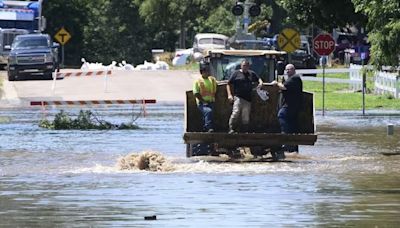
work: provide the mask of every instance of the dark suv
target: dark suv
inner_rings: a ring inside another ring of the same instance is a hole
[[[301,36],[301,44],[300,48],[294,51],[291,55],[291,62],[296,68],[297,69],[315,69],[316,67],[316,63],[311,51],[310,45],[306,37],[305,36]]]
[[[10,53],[8,57],[8,80],[12,81],[23,78],[25,76],[32,76],[49,79],[52,79],[52,74],[58,67],[58,49],[59,45],[53,42],[48,34],[27,34],[25,35],[20,35],[16,36],[13,42]]]

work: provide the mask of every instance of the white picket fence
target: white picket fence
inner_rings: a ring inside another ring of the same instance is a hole
[[[362,90],[362,74],[361,69],[362,71],[362,65],[360,65],[350,64],[349,70],[350,88],[353,91],[358,91]]]
[[[376,72],[375,73],[375,84],[374,82],[375,88],[375,93],[378,94],[389,94],[396,98],[399,98],[400,86],[400,77],[398,73],[391,73],[379,71],[378,71]]]
[[[350,64],[349,68],[331,68],[325,69],[325,73],[327,78],[329,78],[329,74],[340,73],[348,73],[349,75],[349,79],[330,79],[331,82],[349,83],[350,90],[355,91],[360,91],[362,88],[362,75],[361,71],[362,67],[361,65]],[[321,74],[323,73],[323,69],[296,69],[296,73],[304,75],[305,74]]]
[[[400,73],[391,73],[383,71],[376,71],[374,76],[374,80],[375,94],[389,94],[396,98],[400,98]],[[329,78],[329,74],[336,73],[349,73],[349,79],[329,79],[331,81],[329,82],[349,83],[349,89],[353,91],[362,91],[362,70],[363,66],[360,65],[350,64],[349,68],[331,68],[325,69],[325,73],[327,78]],[[322,74],[324,70],[320,69],[297,69],[296,72],[303,75],[306,74]],[[373,70],[373,66],[364,66],[364,68],[368,68],[369,70]],[[307,76],[307,80],[317,81],[317,79],[309,78]]]

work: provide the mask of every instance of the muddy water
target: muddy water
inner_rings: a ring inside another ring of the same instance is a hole
[[[359,112],[330,112],[324,117],[317,113],[316,121],[319,137],[316,146],[302,146],[300,156],[288,155],[290,162],[270,163],[212,163],[185,159],[185,147],[182,142],[183,124],[183,105],[155,105],[147,108],[148,116],[137,120],[141,130],[79,131],[57,131],[38,128],[38,121],[45,116],[50,119],[58,110],[41,111],[36,109],[15,110],[11,109],[0,110],[0,227],[166,227],[269,227],[325,227],[329,226],[386,227],[396,227],[400,222],[400,155],[386,156],[381,153],[400,152],[400,113],[390,112],[369,112],[367,117],[361,117]],[[118,164],[119,159],[133,152],[140,153],[144,151],[160,153],[172,168],[158,173],[140,170],[120,170]],[[95,110],[100,118],[116,123],[129,122],[132,112],[130,108],[113,107],[106,109],[99,108]],[[394,124],[396,133],[392,136],[386,136],[386,124]],[[144,216],[154,216],[157,220],[145,220]],[[72,113],[78,113],[79,109],[67,109]],[[136,115],[139,109],[132,110]]]

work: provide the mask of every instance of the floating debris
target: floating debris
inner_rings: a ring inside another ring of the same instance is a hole
[[[119,159],[118,166],[120,170],[145,170],[149,171],[158,172],[173,171],[174,169],[172,165],[166,160],[164,156],[159,153],[151,151],[145,151],[139,154],[137,153],[132,153],[123,157]]]
[[[387,156],[389,156],[400,155],[400,152],[383,152],[380,154]]]
[[[139,129],[138,125],[131,123],[113,124],[107,121],[101,120],[97,117],[89,110],[86,111],[80,110],[79,114],[76,119],[72,119],[67,113],[62,110],[56,114],[54,120],[50,121],[46,119],[42,119],[39,124],[40,127],[55,130],[87,130],[91,129],[104,130],[115,129],[113,130],[132,129]]]
[[[151,215],[153,216],[144,216],[144,220],[157,220],[157,219],[156,215]]]

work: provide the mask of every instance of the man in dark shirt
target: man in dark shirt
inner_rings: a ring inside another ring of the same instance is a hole
[[[239,120],[241,120],[241,126],[240,128],[242,132],[248,131],[248,126],[250,121],[251,101],[252,92],[253,88],[259,84],[262,84],[262,82],[258,75],[253,71],[249,70],[250,65],[248,60],[243,60],[241,63],[241,68],[233,73],[230,78],[227,85],[227,92],[228,98],[231,103],[233,102],[233,108],[231,116],[229,120],[229,133],[233,133],[238,132]]]
[[[272,84],[274,84],[278,86],[282,93],[283,97],[282,107],[280,109],[278,113],[278,118],[281,128],[281,133],[288,134],[299,133],[298,124],[298,115],[301,110],[303,101],[303,96],[302,94],[303,90],[303,86],[302,81],[300,75],[296,74],[294,64],[288,64],[285,68],[288,76],[288,80],[283,83],[274,81]],[[283,149],[289,152],[298,152],[298,146],[284,146]]]

